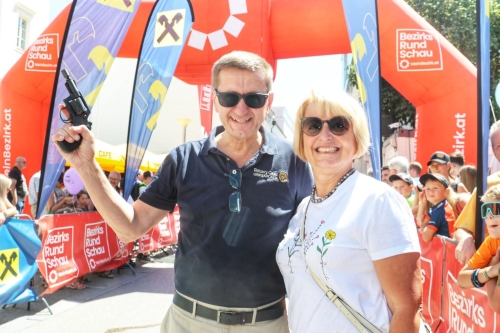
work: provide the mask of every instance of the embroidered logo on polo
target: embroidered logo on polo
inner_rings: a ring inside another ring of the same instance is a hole
[[[254,168],[254,172],[253,175],[260,178],[265,178],[269,180],[278,180],[281,182],[288,182],[288,176],[286,172],[270,171],[261,170],[257,168]]]

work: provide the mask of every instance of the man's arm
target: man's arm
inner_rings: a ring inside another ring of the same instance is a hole
[[[458,243],[456,247],[455,254],[456,259],[460,262],[461,266],[462,265],[466,264],[476,251],[476,248],[474,243],[474,239],[471,233],[466,230],[462,228],[458,228],[454,233],[454,238]]]
[[[139,200],[135,202],[133,206],[129,205],[112,187],[106,178],[104,173],[94,158],[94,137],[87,127],[83,125],[74,127],[64,123],[63,128],[58,129],[52,139],[62,156],[75,168],[82,180],[88,192],[99,212],[104,219],[116,233],[121,240],[127,242],[135,240],[149,230],[156,224],[166,215],[167,211],[155,208]],[[71,153],[65,153],[59,147],[57,142],[65,140],[72,143],[76,140],[82,140],[80,147]]]
[[[17,200],[18,200],[17,196],[17,192],[16,188],[17,180],[12,178],[11,179],[11,183],[10,192],[13,199],[12,200],[12,204],[15,205],[17,204]]]

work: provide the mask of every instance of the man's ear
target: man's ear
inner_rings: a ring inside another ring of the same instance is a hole
[[[218,113],[218,106],[219,106],[216,100],[217,97],[214,90],[212,90],[211,99],[211,101],[213,105],[213,109]]]
[[[269,94],[268,101],[268,108],[266,112],[269,112],[271,109],[272,104],[274,97],[274,92],[272,92]]]

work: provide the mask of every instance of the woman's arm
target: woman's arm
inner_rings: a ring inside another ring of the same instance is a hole
[[[418,333],[420,324],[420,309],[422,305],[422,287],[420,265],[420,253],[406,253],[375,261],[374,266],[379,280],[387,300],[388,305],[393,315],[390,327],[390,333],[400,332],[411,333]]]

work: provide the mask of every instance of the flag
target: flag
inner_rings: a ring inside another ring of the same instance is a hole
[[[369,150],[375,179],[381,179],[381,142],[380,119],[380,78],[378,24],[376,2],[375,0],[342,0],[346,20],[353,58],[353,62],[356,68],[357,83],[362,104],[366,112],[369,124],[371,141],[371,146]]]
[[[191,3],[187,0],[160,0],[155,5],[151,14],[143,40],[137,66],[132,102],[128,133],[124,191],[122,195],[128,199],[134,183],[141,163],[167,94],[168,89],[194,19]]]

